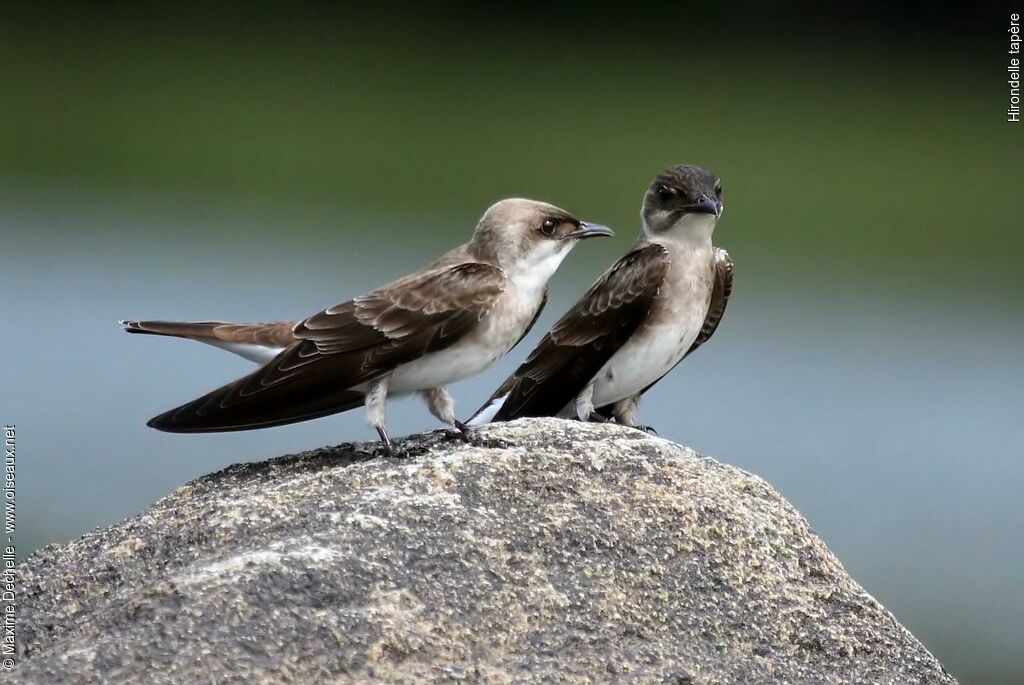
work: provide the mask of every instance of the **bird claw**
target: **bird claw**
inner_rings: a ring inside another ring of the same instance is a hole
[[[390,442],[386,443],[379,441],[373,451],[373,457],[383,457],[392,458],[397,455],[393,446]]]
[[[380,445],[384,450],[387,456],[394,456],[394,449],[388,433],[385,427],[379,425],[376,429],[378,433],[380,441]]]
[[[474,437],[472,432],[467,425],[460,422],[455,422],[456,429],[444,429],[442,432],[445,440],[452,441],[459,441],[472,445]]]
[[[612,423],[612,419],[611,419],[596,412],[590,414],[587,420],[588,422],[599,423]],[[631,427],[644,432],[650,435],[658,437],[659,435],[657,431],[652,426],[646,425],[632,425]],[[620,423],[617,419],[614,423]],[[626,426],[630,424],[622,424]]]
[[[459,431],[454,429],[444,429],[438,432],[443,436],[441,440],[450,442],[455,441],[466,443],[469,442],[465,435]]]
[[[375,457],[379,453],[388,458],[408,458],[420,454],[423,450],[405,447],[396,448],[385,428],[377,428],[380,440],[375,451]]]
[[[447,430],[446,433],[453,440],[458,439],[468,445],[481,448],[505,449],[511,446],[507,441],[496,438],[487,438],[482,436],[478,431],[466,424],[460,421],[455,421],[456,430]]]
[[[461,436],[464,442],[471,444],[473,444],[474,440],[478,438],[475,432],[466,424],[460,421],[456,420],[454,424],[458,432]]]
[[[373,456],[380,457],[398,459],[410,459],[425,454],[429,452],[429,448],[422,445],[415,445],[411,446],[404,444],[397,446],[390,441],[386,443],[380,441],[374,451]]]

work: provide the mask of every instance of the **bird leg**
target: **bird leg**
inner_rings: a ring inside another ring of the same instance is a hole
[[[454,401],[449,392],[443,387],[423,389],[419,393],[426,403],[431,414],[444,423],[455,427],[464,441],[470,442],[470,433],[467,425],[457,420],[454,413]]]
[[[373,381],[370,385],[365,397],[366,419],[370,426],[376,429],[383,447],[388,456],[395,456],[395,451],[386,428],[385,414],[387,394],[388,378],[384,377]]]
[[[623,399],[617,402],[612,405],[612,414],[617,423],[630,427],[636,428],[650,434],[657,436],[657,431],[651,426],[636,424],[635,420],[638,406],[640,399],[640,395],[638,394]]]
[[[656,436],[658,435],[657,431],[651,426],[636,424],[635,421],[637,410],[641,395],[637,394],[623,399],[617,402],[612,405],[612,415],[619,424],[637,429]]]
[[[383,425],[376,428],[380,440],[388,456],[394,456],[395,454],[394,449],[386,428]]]
[[[420,395],[424,398],[431,413],[442,422],[455,427],[458,431],[458,435],[465,442],[471,444],[477,444],[477,440],[469,426],[456,418],[454,412],[454,401],[447,389],[442,387],[420,390]]]
[[[578,420],[586,422],[591,421],[596,414],[593,403],[594,386],[592,382],[575,398],[575,409]]]
[[[420,395],[424,398],[432,414],[444,423],[454,426],[458,430],[457,437],[468,444],[478,447],[503,448],[508,447],[508,444],[500,440],[490,440],[481,438],[475,429],[455,417],[454,410],[454,401],[449,392],[443,387],[420,390]]]

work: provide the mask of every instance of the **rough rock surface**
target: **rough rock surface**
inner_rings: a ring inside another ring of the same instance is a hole
[[[669,442],[620,426],[571,423],[551,419],[490,426],[484,435],[508,446],[469,447],[436,432],[403,443],[416,456],[372,459],[373,445],[345,445],[258,463],[238,465],[189,483],[133,519],[32,556],[22,568],[19,681],[32,683],[147,682],[488,682],[853,683],[953,683],[953,679],[923,646],[851,578],[797,512],[763,481]]]

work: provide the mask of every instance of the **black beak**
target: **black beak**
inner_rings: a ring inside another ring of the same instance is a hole
[[[720,216],[724,208],[722,203],[717,199],[706,194],[703,194],[698,202],[686,206],[685,211],[692,213],[705,213]]]
[[[611,228],[600,224],[589,222],[580,222],[578,229],[566,235],[565,238],[576,239],[583,239],[592,237],[603,236],[612,237],[614,233]]]

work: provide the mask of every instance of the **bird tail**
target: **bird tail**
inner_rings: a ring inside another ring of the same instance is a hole
[[[127,333],[167,336],[206,341],[217,341],[235,343],[255,344],[279,347],[287,346],[295,341],[292,332],[295,322],[288,321],[263,323],[231,323],[219,321],[201,321],[191,322],[123,320],[119,322]]]
[[[165,321],[123,321],[119,322],[128,333],[176,337],[198,341],[221,348],[258,363],[265,363],[277,355],[282,350],[296,341],[292,330],[296,322],[288,321],[261,323],[230,323],[218,321],[181,322]]]

